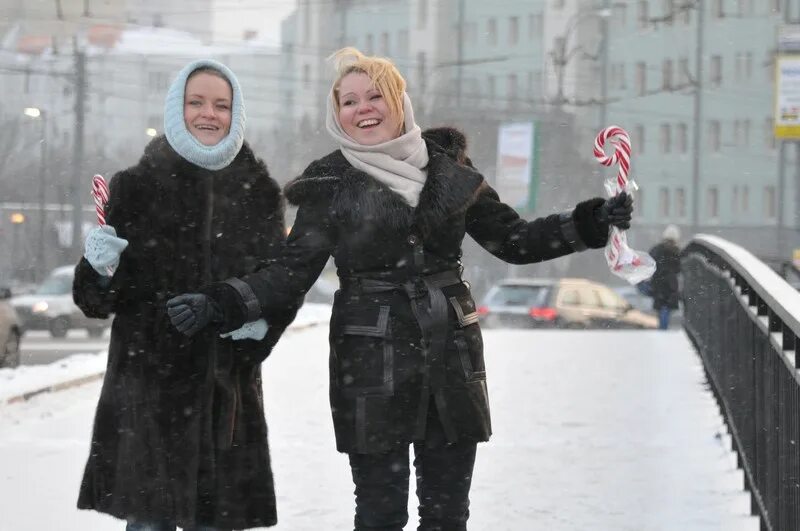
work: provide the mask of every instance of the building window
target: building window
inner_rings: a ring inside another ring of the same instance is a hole
[[[303,84],[304,89],[308,89],[311,87],[310,72],[310,65],[308,64],[304,64],[303,67],[303,72],[302,76]]]
[[[509,74],[507,80],[508,88],[507,86],[507,91],[509,102],[509,107],[516,103],[516,101],[518,98],[518,78],[516,74]]]
[[[753,52],[746,52],[744,56],[745,57],[744,62],[745,62],[744,69],[744,79],[748,80],[752,79],[753,73]]]
[[[421,30],[426,28],[427,22],[427,13],[428,9],[427,0],[418,0],[418,7],[416,25],[417,29]]]
[[[682,57],[678,59],[678,84],[683,87],[688,85],[690,77],[689,70],[689,61],[687,57]]]
[[[743,213],[748,212],[749,208],[749,188],[747,185],[743,185],[741,192],[741,209]]]
[[[764,132],[765,148],[772,150],[776,149],[777,142],[776,141],[774,131],[774,125],[773,118],[767,117],[764,121]]]
[[[707,189],[706,204],[706,210],[709,218],[713,219],[717,219],[719,216],[719,193],[717,187],[711,187]]]
[[[724,9],[724,0],[713,0],[712,13],[715,18],[719,19],[724,18],[725,14]]]
[[[663,123],[660,127],[660,143],[661,153],[667,154],[671,152],[671,125],[667,123]]]
[[[398,54],[408,57],[409,37],[408,30],[401,30],[398,35]]]
[[[764,186],[764,216],[770,219],[774,219],[776,216],[776,191],[774,186]]]
[[[565,6],[565,0],[551,0],[553,1],[552,6],[556,9],[563,9]]]
[[[746,119],[742,121],[742,137],[743,141],[742,146],[746,148],[750,146],[751,119]]]
[[[645,137],[645,129],[643,125],[636,125],[634,129],[634,137],[632,140],[632,142],[635,147],[634,151],[643,154],[645,151],[645,144],[646,146]]]
[[[676,136],[676,148],[679,153],[683,154],[687,153],[688,149],[688,129],[686,123],[681,123],[677,125]]]
[[[743,76],[744,66],[744,54],[741,52],[737,52],[735,58],[734,80],[738,82],[742,80]]]
[[[367,34],[366,37],[366,45],[365,43],[366,54],[369,55],[373,54],[374,46],[374,39],[372,34]]]
[[[720,138],[721,134],[721,123],[717,120],[713,120],[709,122],[708,135],[708,146],[710,151],[716,153],[720,151],[721,147],[721,142]]]
[[[496,85],[495,76],[489,75],[487,78],[487,95],[490,100],[494,100],[496,95]]]
[[[731,210],[733,214],[739,214],[739,207],[741,199],[740,200],[739,186],[734,186],[732,190],[731,206]]]
[[[490,18],[487,23],[487,41],[489,45],[493,46],[497,45],[497,22],[495,18]]]
[[[722,59],[720,55],[715,55],[711,57],[710,70],[710,83],[712,87],[719,87],[722,82]]]
[[[686,218],[686,199],[685,188],[680,187],[675,190],[675,216],[682,218]]]
[[[384,32],[381,36],[381,54],[386,56],[391,55],[390,50],[390,40],[388,32]]]
[[[691,15],[694,5],[692,4],[688,4],[684,2],[680,7],[680,12],[682,20],[685,25],[689,25],[691,22]]]
[[[543,16],[540,12],[539,14],[533,14],[529,15],[529,30],[528,34],[529,40],[537,40],[541,35],[543,31]]]
[[[642,62],[638,62],[636,65],[636,92],[637,96],[644,96],[646,92],[647,88],[647,77],[646,79],[647,72],[646,67],[646,63]]]
[[[662,65],[662,88],[665,90],[670,90],[673,86],[673,61],[670,59],[665,59]]]
[[[478,26],[477,22],[470,22],[465,25],[464,38],[467,43],[474,43],[478,41]]]
[[[426,57],[426,53],[423,51],[419,51],[417,54],[417,79],[419,87],[420,92],[425,92],[426,88],[427,74]]]
[[[661,187],[659,190],[659,215],[662,217],[669,217],[670,213],[670,201],[669,190],[665,187]]]
[[[623,27],[627,25],[627,4],[617,3],[613,9],[613,19],[618,25]]]
[[[642,189],[636,190],[636,202],[637,206],[636,206],[639,216],[645,216],[645,204],[644,193]]]
[[[649,25],[649,5],[647,0],[643,0],[638,2],[638,11],[637,15],[638,25],[640,29],[646,29]]]
[[[310,39],[311,31],[311,15],[310,0],[301,0],[301,24],[302,28],[301,33],[303,41],[307,41]]]
[[[675,14],[674,0],[663,0],[663,16],[665,20],[665,25],[670,25],[674,22]]]
[[[509,18],[509,45],[513,46],[518,44],[519,40],[519,19],[516,15]]]
[[[733,137],[733,144],[737,147],[741,146],[742,139],[741,138],[741,124],[740,120],[734,120]]]

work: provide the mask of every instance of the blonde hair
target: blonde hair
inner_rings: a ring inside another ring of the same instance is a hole
[[[337,116],[340,110],[339,89],[342,79],[347,75],[353,73],[364,73],[370,78],[373,87],[379,91],[385,100],[392,116],[399,119],[401,130],[404,122],[403,97],[406,87],[406,81],[392,61],[386,58],[375,56],[367,56],[354,47],[346,47],[337,51],[328,58],[333,60],[337,75],[333,85],[331,96]]]

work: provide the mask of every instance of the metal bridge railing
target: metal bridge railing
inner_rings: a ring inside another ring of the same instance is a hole
[[[751,513],[760,516],[761,530],[778,531],[800,530],[800,380],[798,369],[800,342],[800,294],[767,266],[741,247],[714,236],[698,235],[684,248],[682,262],[684,313],[684,326],[701,357],[709,380],[731,434],[739,465],[744,470],[745,488],[751,492]]]

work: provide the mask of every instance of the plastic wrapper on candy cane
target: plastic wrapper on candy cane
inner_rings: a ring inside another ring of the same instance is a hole
[[[94,201],[96,214],[98,223],[101,227],[106,225],[105,216],[105,207],[108,202],[109,196],[109,191],[105,180],[102,175],[94,174],[92,182],[92,187],[91,191]],[[109,265],[106,269],[108,276],[113,276],[114,272],[114,268]]]
[[[599,133],[595,141],[594,154],[599,163],[605,166],[619,165],[619,169],[616,178],[610,178],[605,181],[605,187],[609,196],[614,196],[623,191],[633,194],[637,188],[636,183],[628,179],[631,156],[631,144],[629,136],[625,130],[617,126],[610,126]],[[636,284],[650,278],[656,270],[656,263],[649,254],[631,249],[628,245],[626,233],[613,225],[610,230],[609,239],[605,249],[605,256],[611,272],[632,284]],[[611,156],[607,156],[604,150],[605,141],[609,140],[614,147],[614,152]]]

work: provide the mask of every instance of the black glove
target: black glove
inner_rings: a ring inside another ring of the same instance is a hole
[[[187,336],[192,336],[211,322],[222,322],[223,315],[218,305],[208,296],[204,294],[191,293],[179,295],[167,301],[167,311],[172,324],[180,332]]]
[[[628,193],[623,191],[617,195],[606,200],[595,212],[595,217],[598,223],[607,224],[617,227],[622,230],[626,230],[630,228],[630,223],[633,210],[633,198]]]

